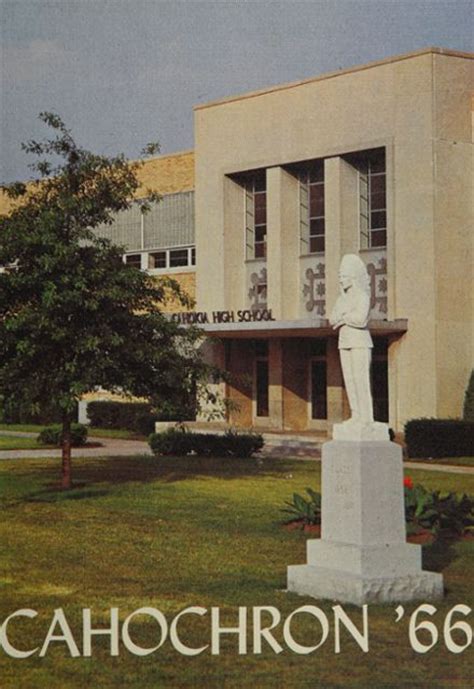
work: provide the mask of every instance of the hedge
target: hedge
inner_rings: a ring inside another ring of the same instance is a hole
[[[147,403],[108,401],[94,401],[87,404],[87,413],[91,427],[96,427],[118,429],[128,429],[141,434],[147,435],[153,431],[155,422],[157,418],[156,414],[153,414],[151,405]]]
[[[92,427],[120,429],[128,429],[143,435],[148,435],[154,431],[156,421],[180,421],[195,420],[195,410],[184,406],[176,413],[166,412],[157,412],[149,403],[108,401],[96,401],[88,403],[87,413]]]
[[[38,436],[38,442],[47,445],[51,445],[62,446],[62,425],[54,425],[44,428]],[[88,431],[87,427],[81,424],[72,423],[71,428],[71,443],[74,447],[86,445],[85,444],[87,440]]]
[[[263,437],[259,434],[246,434],[229,431],[224,434],[215,434],[191,432],[181,428],[173,428],[162,432],[150,435],[149,442],[152,451],[157,455],[180,456],[186,455],[192,452],[199,456],[226,457],[246,458],[261,449],[264,444]]]
[[[474,422],[454,419],[444,419],[422,418],[408,421],[405,425],[405,440],[409,457],[430,457],[435,458],[451,456],[474,456]]]

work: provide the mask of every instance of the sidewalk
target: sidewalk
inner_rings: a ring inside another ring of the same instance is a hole
[[[100,443],[101,447],[81,447],[72,449],[72,453],[73,457],[102,457],[113,456],[152,455],[151,449],[146,441],[94,437],[90,439],[90,443]],[[0,459],[31,458],[61,457],[61,449],[34,449],[12,450],[4,450],[0,451]],[[7,431],[1,431],[0,435],[5,435],[23,437],[34,437],[38,434],[32,433]]]
[[[153,455],[147,441],[92,437],[89,442],[101,443],[101,447],[91,447],[73,448],[73,457],[85,458],[90,457],[108,457],[142,455]],[[438,464],[412,461],[404,461],[404,468],[438,472],[443,472],[467,475],[474,475],[474,467]],[[61,458],[61,449],[23,450],[6,450],[0,451],[0,459],[43,458]],[[294,459],[302,461],[320,461],[320,457],[312,456],[292,455],[290,447],[286,455],[273,455],[269,458]],[[35,437],[37,433],[31,433],[11,431],[0,431],[0,435],[5,435],[23,437]],[[265,449],[262,454],[265,458]]]

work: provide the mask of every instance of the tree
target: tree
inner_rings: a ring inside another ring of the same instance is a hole
[[[464,402],[463,407],[463,419],[466,421],[474,421],[474,368],[471,372],[470,377],[467,388],[465,392]]]
[[[54,130],[54,137],[41,142],[31,141],[23,145],[24,150],[40,158],[30,166],[40,175],[34,182],[3,185],[3,189],[15,202],[12,212],[0,218],[0,266],[7,267],[0,274],[0,394],[6,400],[11,399],[32,411],[37,411],[45,400],[54,401],[62,415],[62,488],[71,488],[71,424],[75,407],[82,395],[99,387],[149,399],[156,405],[172,405],[185,391],[194,389],[197,380],[208,372],[195,344],[200,335],[196,329],[185,328],[167,318],[160,308],[168,296],[190,303],[175,281],[165,278],[159,281],[122,262],[124,249],[99,236],[93,229],[104,223],[110,224],[115,214],[130,207],[139,184],[136,174],[142,161],[131,163],[122,156],[108,157],[94,154],[79,147],[60,118],[53,113],[40,113],[40,119]],[[147,202],[142,203],[144,213],[157,196],[150,192]],[[156,152],[156,145],[148,145],[145,154]]]

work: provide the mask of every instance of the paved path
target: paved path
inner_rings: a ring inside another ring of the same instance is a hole
[[[461,465],[438,464],[425,462],[418,462],[406,461],[404,464],[404,468],[415,469],[438,472],[444,472],[468,475],[474,475],[474,467]]]
[[[72,448],[73,457],[90,457],[123,456],[144,454],[151,455],[152,453],[150,447],[146,441],[91,437],[90,443],[100,443],[101,447],[92,447]],[[4,450],[0,451],[0,459],[28,458],[45,457],[61,457],[61,449],[24,449],[20,450]],[[8,435],[20,435],[15,432],[9,432]],[[27,435],[34,437],[36,433],[31,433]],[[0,431],[0,435],[4,435],[4,431]]]
[[[118,456],[153,455],[147,441],[91,437],[89,442],[100,443],[101,447],[91,447],[73,448],[73,457],[97,457]],[[467,475],[474,475],[474,467],[468,466],[429,463],[425,462],[406,461],[403,468],[439,472],[444,472]],[[61,457],[61,449],[48,449],[40,450],[25,449],[21,450],[0,450],[0,459]],[[0,435],[5,435],[23,437],[34,437],[38,434],[15,431],[6,431],[0,430]],[[297,459],[303,461],[320,461],[320,458],[299,456],[292,457],[287,455],[284,459]]]

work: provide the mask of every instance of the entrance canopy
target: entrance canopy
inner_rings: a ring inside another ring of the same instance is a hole
[[[333,330],[327,319],[303,319],[289,321],[281,320],[253,322],[207,323],[200,326],[205,333],[212,337],[227,338],[262,338],[321,337],[334,336],[338,333]],[[385,336],[405,333],[408,328],[408,319],[397,319],[392,321],[380,320],[370,320],[369,325],[370,332],[374,335]]]

